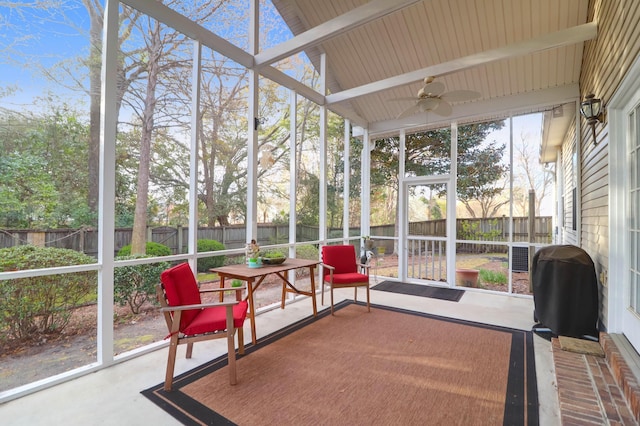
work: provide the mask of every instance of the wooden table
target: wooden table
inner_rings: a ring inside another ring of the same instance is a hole
[[[289,258],[282,264],[278,265],[264,265],[258,268],[250,268],[245,264],[225,266],[209,270],[218,274],[220,278],[220,288],[223,288],[226,279],[238,279],[246,282],[248,291],[246,298],[249,305],[249,311],[248,315],[250,319],[252,340],[253,344],[256,345],[255,313],[255,309],[253,296],[254,292],[268,275],[273,274],[279,276],[282,280],[282,295],[281,308],[284,309],[285,303],[285,297],[288,292],[310,296],[312,299],[314,317],[317,316],[317,309],[315,289],[315,275],[314,271],[316,267],[320,262],[312,260]],[[309,268],[311,283],[311,287],[310,291],[303,291],[295,287],[287,278],[285,272],[301,268]]]

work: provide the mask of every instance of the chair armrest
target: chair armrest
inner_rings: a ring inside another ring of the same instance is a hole
[[[322,263],[320,265],[321,267],[329,269],[330,271],[334,271],[335,269],[335,267]]]
[[[365,276],[370,274],[371,265],[369,264],[357,263],[357,266],[360,268],[364,269]]]
[[[239,287],[229,287],[219,288],[205,289],[199,290],[201,294],[202,293],[217,292],[227,291],[246,290],[248,286],[241,286]]]
[[[228,302],[214,302],[199,304],[188,305],[172,306],[161,307],[160,310],[162,312],[179,311],[208,308],[215,307],[220,307],[233,306],[239,303],[238,301],[230,301]]]

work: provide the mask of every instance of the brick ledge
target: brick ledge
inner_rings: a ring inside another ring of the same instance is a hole
[[[636,421],[640,422],[640,386],[638,378],[626,361],[620,349],[612,336],[607,333],[602,332],[600,335],[600,343],[605,353],[606,359],[614,375],[615,379],[623,393],[631,411]]]

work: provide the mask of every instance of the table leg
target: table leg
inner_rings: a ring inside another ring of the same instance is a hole
[[[252,342],[255,346],[257,340],[256,337],[255,314],[254,300],[253,295],[253,280],[247,280],[248,293],[249,313],[251,330]]]
[[[285,307],[285,300],[287,292],[287,281],[281,275],[282,281],[282,294],[281,305],[281,309],[284,309]],[[279,273],[276,275],[280,275]]]
[[[314,269],[315,269],[312,265],[310,269],[311,293],[314,317],[315,316],[317,316],[317,306],[316,297],[315,278],[315,274]]]

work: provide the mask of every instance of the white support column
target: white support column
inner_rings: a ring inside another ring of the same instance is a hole
[[[513,170],[514,158],[513,116],[510,116],[509,121],[509,154],[510,173],[509,190],[511,195],[510,198],[511,199],[509,211],[509,231],[508,242],[511,243],[513,242],[513,224],[514,206],[513,202],[514,180]],[[509,265],[510,268],[513,265]]]
[[[349,198],[350,190],[350,174],[351,170],[350,153],[350,134],[351,124],[350,120],[346,119],[344,121],[344,148],[343,152],[344,164],[344,169],[343,176],[344,174],[343,191],[343,239],[344,245],[348,243],[349,236],[350,214],[349,216],[350,196]]]
[[[319,190],[319,239],[322,244],[326,242],[327,236],[327,142],[326,138],[327,120],[327,108],[323,105],[319,105],[319,140],[320,162],[319,177],[320,175]],[[325,94],[326,80],[326,54],[321,54],[320,79],[320,93]]]
[[[115,214],[115,162],[117,123],[117,78],[119,19],[119,1],[108,0],[105,5],[102,54],[101,85],[100,150],[98,232],[98,264],[102,266],[98,273],[97,336],[97,364],[109,364],[113,362],[114,356],[113,333],[114,315],[114,252]]]
[[[368,129],[364,129],[363,140],[363,148],[361,154],[361,231],[361,235],[364,236],[370,235],[370,176],[371,158],[370,153],[372,149]]]
[[[406,238],[407,232],[408,213],[406,207],[406,196],[405,173],[406,139],[405,129],[401,129],[399,136],[398,169],[398,204],[397,208],[398,216],[396,220],[398,227],[398,239],[397,243],[398,265],[398,276],[403,283],[407,281],[407,267],[408,251]]]
[[[513,197],[514,191],[514,176],[513,172],[514,156],[514,145],[513,122],[513,116],[510,114],[509,121],[509,162],[510,166],[509,177],[509,192],[510,196],[509,211],[508,244],[508,269],[509,273],[508,284],[508,293],[511,294],[513,287],[513,274],[511,273],[513,265],[513,227],[514,223],[513,219],[514,209]]]
[[[456,257],[456,223],[457,183],[457,155],[458,133],[458,127],[457,122],[451,122],[451,149],[450,153],[451,163],[451,168],[449,182],[449,189],[447,193],[447,209],[446,213],[447,219],[447,245],[446,249],[447,267],[447,283],[452,287],[455,283]]]
[[[289,257],[295,257],[295,247],[292,245],[296,243],[297,233],[297,216],[296,212],[297,192],[296,179],[298,170],[297,169],[297,151],[296,147],[297,135],[297,95],[294,90],[290,90],[290,136],[289,140],[290,162],[290,183],[289,228],[289,244],[291,244],[289,251]]]
[[[197,197],[198,193],[198,151],[200,131],[202,124],[200,118],[201,78],[201,74],[202,46],[198,41],[194,41],[193,46],[192,87],[191,124],[190,157],[189,196],[189,236],[187,245],[189,254],[193,255],[197,252],[198,228],[198,201]],[[196,264],[198,260],[193,256],[189,261],[193,271],[197,270]]]
[[[257,71],[253,70],[249,70],[248,75],[249,82],[248,89],[248,108],[247,175],[247,193],[246,242],[249,243],[253,238],[257,239],[257,222],[258,218],[257,203],[258,148],[258,133],[259,119],[258,115],[259,93],[259,75]],[[258,53],[259,47],[259,0],[251,0],[251,5],[249,29],[249,51],[254,55]]]

